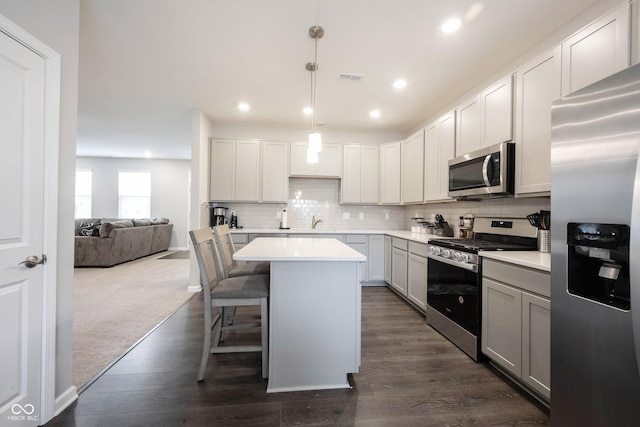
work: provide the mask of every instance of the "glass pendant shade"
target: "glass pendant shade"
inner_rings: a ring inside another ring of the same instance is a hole
[[[311,163],[313,164],[318,163],[318,152],[309,147],[307,150],[307,163]]]
[[[317,132],[313,132],[309,134],[309,149],[311,149],[317,152],[322,152],[321,134]]]

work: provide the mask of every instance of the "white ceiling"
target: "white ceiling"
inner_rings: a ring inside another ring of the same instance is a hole
[[[313,59],[313,41],[307,34],[312,25],[324,26],[325,36],[318,41],[318,93],[317,120],[324,123],[323,129],[377,132],[406,132],[538,42],[589,6],[594,0],[289,0],[81,0],[78,156],[144,157],[147,149],[154,158],[190,158],[191,109],[199,108],[215,123],[310,128],[310,119],[302,114],[302,108],[310,104],[310,74],[304,66]],[[438,30],[444,19],[455,15],[464,19],[463,27],[457,34],[445,35]],[[340,72],[364,75],[360,82],[339,81]],[[401,92],[390,86],[395,78],[405,78],[409,85]],[[236,108],[240,100],[252,105],[246,114]],[[374,121],[368,114],[371,109],[380,109],[381,117]]]

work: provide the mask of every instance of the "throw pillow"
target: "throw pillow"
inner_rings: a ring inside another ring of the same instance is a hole
[[[102,237],[108,237],[113,229],[120,228],[128,228],[133,227],[133,222],[130,220],[120,220],[122,221],[107,222],[101,225],[99,235]]]
[[[100,223],[88,223],[84,222],[80,224],[79,231],[79,236],[99,236]]]
[[[132,219],[134,227],[145,226],[150,226],[151,224],[151,220],[149,219]]]
[[[162,217],[155,217],[150,219],[152,225],[164,224],[168,224],[169,222],[170,221],[166,218]]]

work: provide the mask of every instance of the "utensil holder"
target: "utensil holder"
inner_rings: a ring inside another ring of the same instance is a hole
[[[545,230],[539,229],[537,233],[537,243],[538,251],[545,253],[549,253],[551,248],[550,230]]]

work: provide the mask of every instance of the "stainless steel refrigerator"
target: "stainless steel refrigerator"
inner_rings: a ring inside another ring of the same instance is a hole
[[[625,426],[640,425],[640,169],[637,163],[640,143],[640,66],[634,66],[555,101],[552,107],[551,268],[551,423],[555,426]]]

